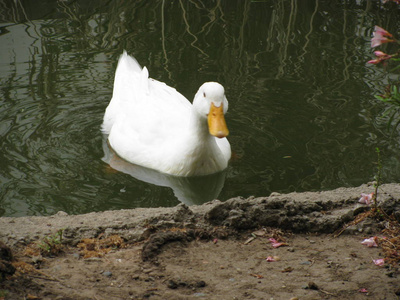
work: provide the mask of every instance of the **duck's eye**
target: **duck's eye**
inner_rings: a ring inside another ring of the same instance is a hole
[[[204,91],[203,93],[203,97],[206,97],[206,93]]]

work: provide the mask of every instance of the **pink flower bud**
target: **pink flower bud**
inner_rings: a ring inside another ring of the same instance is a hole
[[[387,54],[381,51],[376,51],[374,52],[375,56],[380,57],[388,56],[387,55]]]
[[[378,59],[374,59],[376,60],[370,60],[366,63],[373,64],[378,64],[382,61]]]

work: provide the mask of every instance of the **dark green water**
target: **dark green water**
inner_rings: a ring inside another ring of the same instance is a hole
[[[380,93],[387,82],[381,68],[365,64],[372,56],[370,41],[374,25],[379,25],[396,34],[400,26],[400,10],[394,3],[382,4],[378,1],[277,1],[35,1],[4,1],[0,6],[0,216],[49,215],[61,210],[73,214],[114,209],[177,205],[180,197],[193,193],[192,202],[201,203],[216,197],[222,201],[235,196],[261,196],[276,192],[327,190],[343,186],[356,186],[372,180],[376,172],[376,146],[382,150],[384,182],[398,182],[400,162],[398,133],[391,136],[385,127],[384,106],[376,101],[373,95]],[[141,64],[147,66],[152,77],[174,87],[191,100],[202,82],[213,80],[224,84],[230,107],[226,117],[231,134],[229,139],[236,156],[225,173],[218,176],[180,181],[146,172],[147,181],[163,181],[167,187],[144,182],[122,172],[114,171],[103,160],[103,138],[100,131],[103,114],[112,94],[114,71],[123,48],[134,55]]]

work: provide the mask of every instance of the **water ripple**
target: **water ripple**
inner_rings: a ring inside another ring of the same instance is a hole
[[[45,6],[37,3],[24,13],[11,2],[8,9],[0,14],[0,114],[0,213],[11,216],[51,214],[61,209],[70,213],[83,213],[97,210],[176,205],[178,201],[171,189],[142,182],[127,174],[114,170],[102,161],[103,152],[100,128],[103,114],[112,94],[113,76],[119,55],[125,49],[148,67],[152,76],[175,87],[191,100],[202,81],[218,80],[225,86],[230,105],[227,120],[231,133],[230,140],[236,156],[227,171],[225,185],[218,197],[223,200],[233,196],[266,195],[273,191],[283,192],[328,189],[361,184],[372,179],[375,173],[375,147],[379,146],[384,154],[384,175],[386,181],[398,181],[400,160],[397,154],[399,140],[385,132],[384,107],[372,97],[388,82],[379,69],[364,66],[371,55],[369,43],[374,25],[379,21],[395,31],[399,26],[398,10],[368,1],[347,2],[323,0],[315,2],[283,1],[246,1],[234,3],[221,1],[205,3],[172,1],[167,3],[139,1],[124,2],[102,1],[96,4],[80,2],[48,1]]]

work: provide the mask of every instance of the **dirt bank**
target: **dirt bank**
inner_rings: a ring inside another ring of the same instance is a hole
[[[358,215],[368,210],[368,206],[357,203],[361,193],[371,193],[375,189],[367,184],[356,188],[343,188],[326,192],[308,193],[274,194],[269,197],[243,199],[235,198],[225,202],[215,201],[199,206],[125,210],[70,216],[63,212],[47,217],[0,218],[0,240],[10,247],[14,254],[14,264],[17,268],[17,273],[0,284],[0,299],[84,299],[297,299],[378,299],[398,299],[400,284],[398,265],[376,266],[372,260],[385,257],[382,248],[361,246],[361,241],[372,236],[378,236],[387,223],[369,218],[348,228],[336,239],[332,234]],[[400,219],[400,185],[390,184],[381,187],[378,199],[386,212]],[[49,236],[58,243],[57,232],[62,234],[59,253],[48,256],[42,247],[36,254],[32,247],[49,240]],[[273,248],[270,237],[284,244],[279,247]]]

